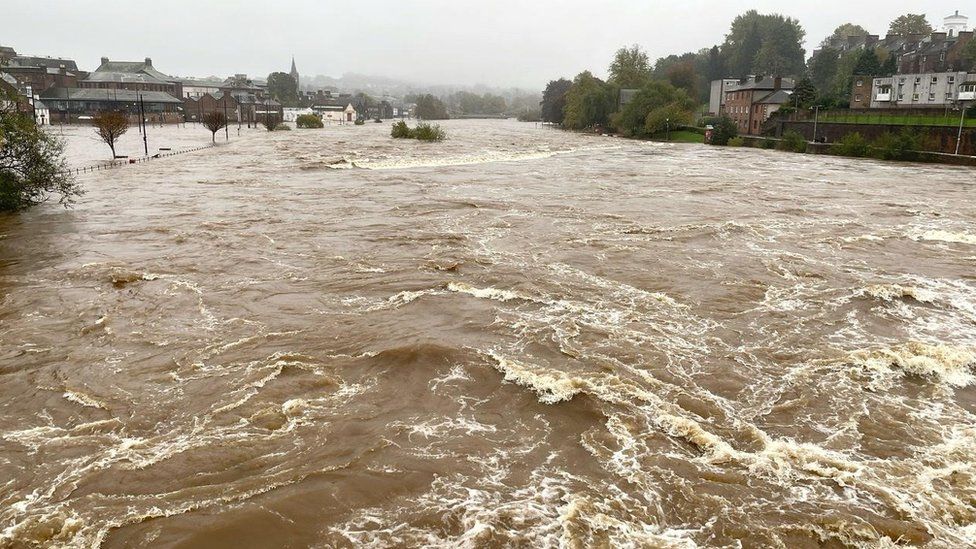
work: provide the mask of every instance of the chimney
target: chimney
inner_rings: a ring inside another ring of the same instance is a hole
[[[146,57],[145,60],[145,65],[149,67],[152,67],[152,61],[150,57]]]
[[[782,77],[778,76],[774,78],[774,82],[773,87],[774,91],[779,91],[782,87]]]
[[[108,63],[110,58],[102,56],[104,57],[101,57],[101,64],[103,65]]]

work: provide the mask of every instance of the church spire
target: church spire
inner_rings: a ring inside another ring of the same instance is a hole
[[[295,81],[297,86],[299,83],[299,73],[297,69],[294,56],[293,55],[292,60],[290,74],[293,78]]]

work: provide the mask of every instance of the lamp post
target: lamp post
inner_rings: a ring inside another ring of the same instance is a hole
[[[820,106],[814,106],[815,114],[815,119],[813,133],[813,142],[817,143],[817,136],[819,116],[819,110]]]
[[[227,93],[225,92],[223,99],[224,122],[225,122],[224,128],[225,130],[225,141],[229,141],[229,136],[227,112]]]
[[[961,108],[961,113],[960,122],[957,135],[957,141],[955,151],[955,155],[960,155],[961,141],[962,135],[966,114],[966,109],[965,102],[960,102]]]

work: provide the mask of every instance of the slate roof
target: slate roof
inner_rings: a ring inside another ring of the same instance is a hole
[[[45,66],[49,68],[59,68],[63,65],[68,71],[77,71],[78,67],[75,61],[68,59],[46,57],[34,56],[15,56],[9,62],[10,66],[19,67],[36,67]]]
[[[151,64],[144,61],[140,62],[116,61],[105,61],[84,80],[98,82],[127,82],[158,84],[178,82],[179,80],[158,71]]]
[[[766,90],[774,90],[775,86],[775,79],[772,77],[763,77],[762,79],[756,80],[751,80],[747,82],[739,84],[733,91]],[[795,85],[793,79],[787,78],[782,78],[780,87],[783,89],[792,89]]]
[[[780,105],[785,104],[791,101],[792,95],[791,91],[781,89],[776,91],[775,91],[757,102],[760,104],[775,104]]]
[[[137,102],[141,94],[145,103],[182,103],[182,101],[165,92],[121,90],[85,88],[50,88],[40,95],[42,100],[73,101],[96,101],[119,102]]]

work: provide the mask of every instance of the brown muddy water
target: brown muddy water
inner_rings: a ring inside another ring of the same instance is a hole
[[[0,541],[4,547],[802,547],[973,546],[976,532],[976,170],[629,141],[557,132],[509,121],[446,122],[449,140],[440,144],[392,141],[387,124],[275,133],[253,131],[225,146],[81,177],[89,192],[71,211],[50,205],[0,221]]]

